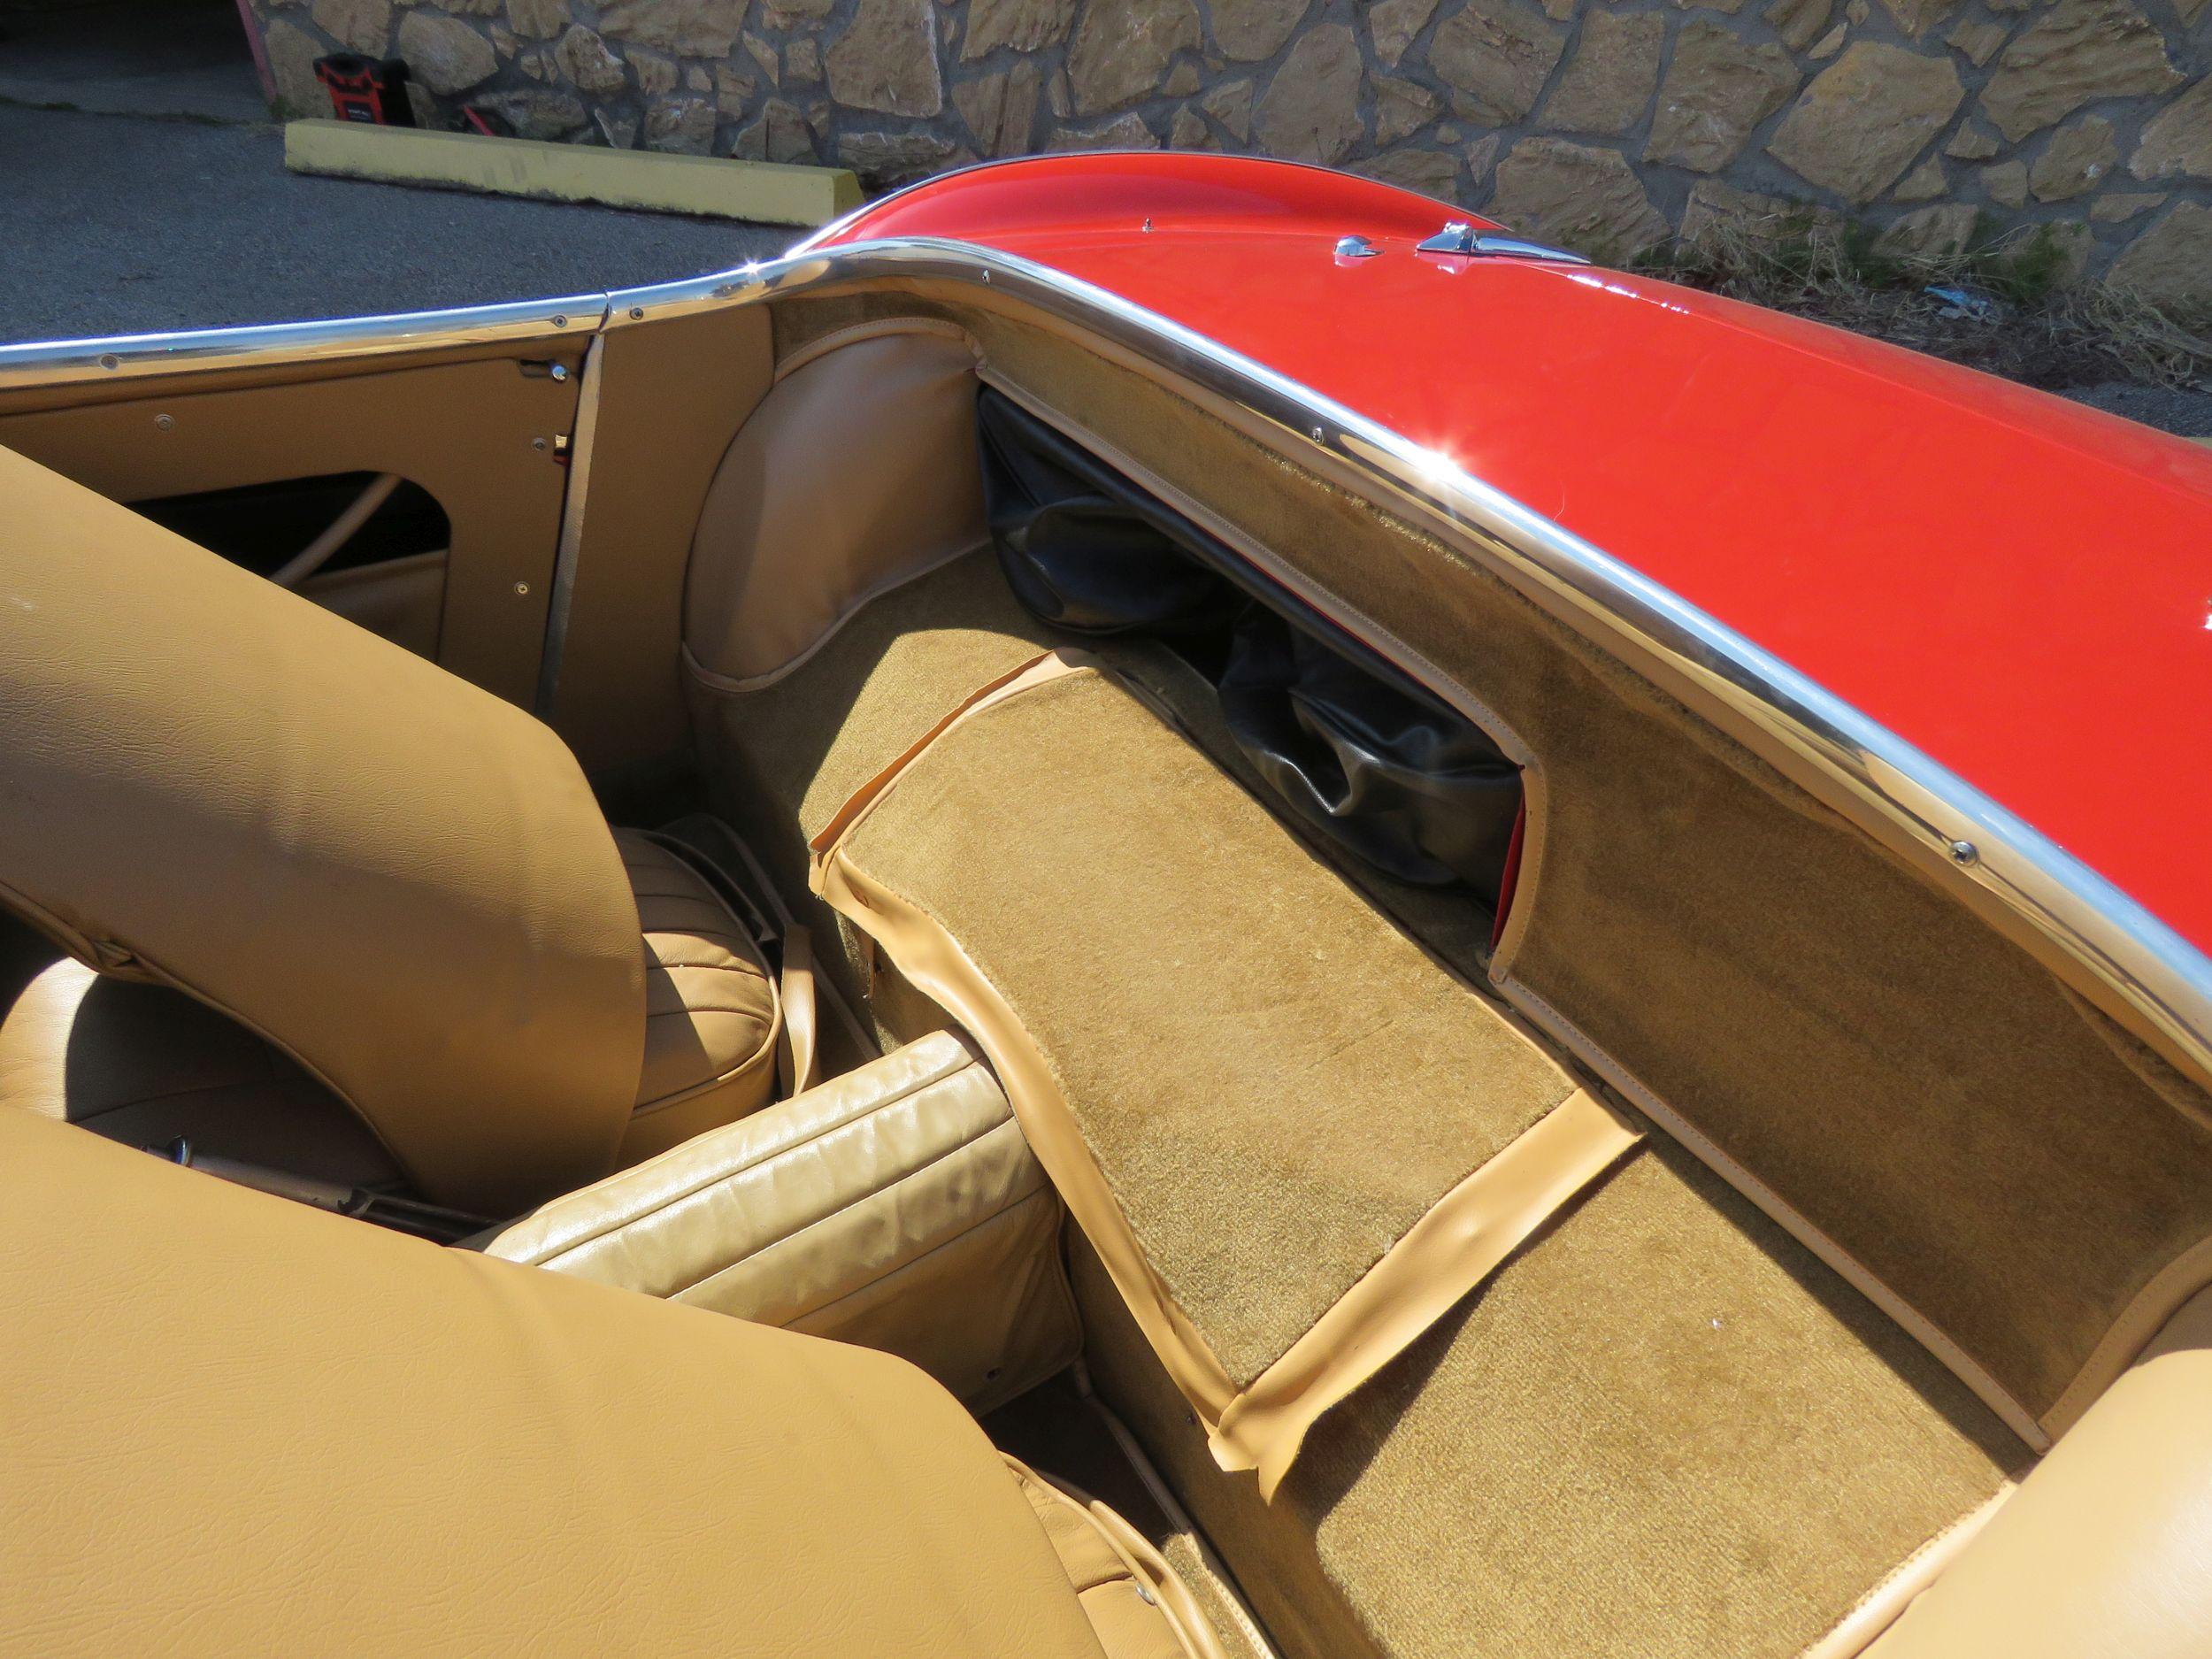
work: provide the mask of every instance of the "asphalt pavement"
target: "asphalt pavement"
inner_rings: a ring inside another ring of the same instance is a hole
[[[704,274],[780,253],[804,233],[793,229],[300,176],[284,170],[280,127],[228,117],[257,98],[250,70],[179,51],[168,57],[165,74],[137,84],[50,52],[35,58],[43,80],[0,67],[0,343],[368,314],[570,295]],[[2117,385],[2073,389],[2067,396],[2185,435],[2212,441],[2212,391]],[[174,113],[157,118],[7,102],[33,88],[73,99],[145,104],[148,85]]]
[[[0,343],[357,315],[561,296],[704,274],[777,254],[805,234],[800,230],[300,176],[284,170],[281,130],[274,126],[0,104]]]

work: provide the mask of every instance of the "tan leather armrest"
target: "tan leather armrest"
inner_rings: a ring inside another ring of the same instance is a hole
[[[1061,1208],[993,1075],[963,1037],[941,1031],[835,1079],[557,1201],[470,1243],[489,1254],[757,1321],[882,1348],[914,1360],[979,1410],[1010,1396],[1072,1359],[1080,1340],[1057,1251]]]
[[[978,1427],[945,1392],[899,1361],[426,1244],[239,1188],[29,1113],[0,1108],[0,1582],[6,1584],[0,1655],[237,1654],[804,1655],[831,1659],[1100,1656],[1087,1620],[1028,1503]]]
[[[2160,1340],[2085,1414],[1947,1569],[1868,1651],[1869,1659],[2200,1659],[2212,1644],[2212,1293],[2204,1293],[2179,1311]]]

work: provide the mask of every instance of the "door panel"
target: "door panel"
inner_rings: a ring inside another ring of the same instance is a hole
[[[419,655],[437,660],[447,576],[448,553],[436,550],[314,577],[298,588],[302,595]]]
[[[272,384],[190,390],[192,377],[143,396],[0,416],[0,443],[122,503],[341,473],[396,473],[429,493],[450,522],[451,540],[441,571],[424,563],[373,578],[341,569],[312,580],[305,592],[396,633],[459,675],[526,708],[534,700],[566,476],[557,452],[573,426],[580,342],[562,342],[562,374],[555,379],[549,361],[516,355]]]

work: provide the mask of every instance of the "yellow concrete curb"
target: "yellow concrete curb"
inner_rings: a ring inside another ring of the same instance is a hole
[[[861,195],[856,177],[849,170],[640,151],[311,119],[286,124],[285,165],[294,172],[797,226],[818,227],[859,205]]]

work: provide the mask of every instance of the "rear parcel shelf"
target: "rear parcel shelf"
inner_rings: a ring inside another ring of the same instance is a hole
[[[852,798],[812,841],[812,886],[906,976],[950,1010],[989,1053],[1033,1147],[1227,1470],[1253,1469],[1271,1494],[1318,1417],[1402,1351],[1639,1141],[1640,1126],[1579,1085],[1479,995],[1421,950],[1103,664],[1074,651],[1048,653],[980,690]]]

